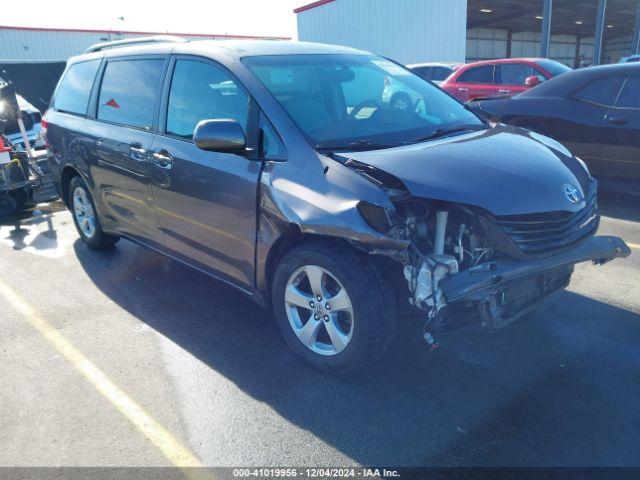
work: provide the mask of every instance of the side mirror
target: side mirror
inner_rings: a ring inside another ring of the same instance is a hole
[[[244,152],[246,145],[246,139],[243,129],[237,121],[230,119],[210,119],[200,121],[197,125],[194,132],[193,137],[194,142],[198,148],[207,151],[211,151],[231,153],[237,153]]]
[[[540,77],[536,75],[531,75],[533,76],[528,76],[525,80],[525,85],[529,87],[533,87],[542,83]]]

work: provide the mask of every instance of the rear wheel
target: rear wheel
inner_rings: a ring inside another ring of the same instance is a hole
[[[319,242],[306,244],[296,248],[287,254],[277,267],[274,277],[272,293],[274,310],[278,324],[286,341],[296,354],[315,367],[332,373],[346,373],[364,368],[369,363],[382,356],[395,333],[396,317],[394,297],[383,278],[365,258],[344,245]]]
[[[86,245],[93,249],[100,249],[112,247],[119,239],[119,237],[106,234],[102,229],[95,207],[92,197],[85,183],[80,177],[76,176],[70,182],[68,191],[69,195],[68,204],[71,211],[76,228],[82,239]]]

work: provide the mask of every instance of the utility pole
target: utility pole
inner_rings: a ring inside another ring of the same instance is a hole
[[[544,58],[548,58],[550,51],[551,23],[553,0],[543,0],[543,18],[541,36],[541,45],[540,56]]]

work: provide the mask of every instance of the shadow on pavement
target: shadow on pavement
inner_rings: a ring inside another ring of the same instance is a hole
[[[53,202],[9,216],[0,217],[0,240],[5,240],[11,245],[14,250],[22,250],[29,247],[39,250],[54,250],[57,246],[57,232],[54,227],[51,215],[64,209],[64,205],[60,202]]]
[[[114,250],[102,253],[90,251],[79,241],[74,244],[76,254],[91,280],[116,303],[196,357],[251,396],[273,408],[282,417],[313,434],[362,464],[408,466],[501,465],[640,465],[640,345],[640,315],[569,292],[558,293],[531,316],[492,336],[480,333],[441,337],[441,349],[431,354],[412,332],[411,319],[407,318],[396,345],[383,361],[359,376],[333,377],[318,372],[299,362],[286,348],[271,314],[226,285],[124,240]]]
[[[598,189],[598,201],[600,213],[604,216],[624,220],[636,222],[640,222],[640,196],[618,193],[612,190]]]

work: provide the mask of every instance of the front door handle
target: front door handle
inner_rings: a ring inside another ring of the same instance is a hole
[[[138,161],[144,161],[147,153],[147,149],[143,148],[141,144],[136,142],[129,145],[130,157]]]
[[[623,125],[627,123],[628,123],[629,119],[626,117],[617,117],[613,116],[615,117],[609,117],[608,119],[610,123],[617,125]]]
[[[462,92],[467,92],[470,90],[467,88],[461,87],[457,89],[459,90],[457,91]]]
[[[173,165],[173,158],[170,153],[165,150],[160,150],[153,153],[154,164],[159,167],[166,170],[170,170]]]
[[[510,93],[510,90],[506,89],[499,89],[498,92],[501,93],[507,94]]]

